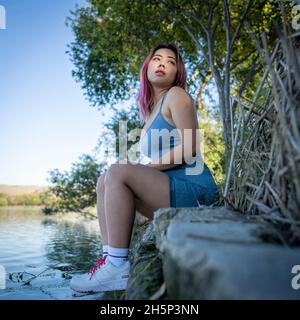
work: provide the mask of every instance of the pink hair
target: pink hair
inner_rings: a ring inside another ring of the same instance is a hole
[[[185,67],[182,59],[177,48],[174,44],[160,44],[150,50],[150,52],[144,61],[140,71],[140,86],[137,97],[137,101],[139,108],[141,121],[143,121],[150,110],[150,108],[153,103],[154,94],[152,86],[147,77],[147,71],[149,63],[155,52],[159,49],[164,48],[172,50],[175,54],[177,63],[177,74],[173,84],[171,87],[175,86],[179,86],[185,90],[186,88],[186,77],[187,79]]]

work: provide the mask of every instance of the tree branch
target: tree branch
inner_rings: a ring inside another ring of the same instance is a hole
[[[224,84],[225,106],[225,121],[229,128],[230,123],[232,138],[231,140],[233,144],[233,116],[231,108],[230,97],[230,69],[231,47],[231,23],[229,9],[227,0],[222,0],[223,9],[224,17],[224,25],[226,36],[226,51],[224,77]]]
[[[201,111],[204,107],[202,104],[202,95],[207,84],[211,79],[212,77],[212,73],[210,69],[208,69],[205,75],[199,90],[197,96],[198,109]]]
[[[256,49],[253,49],[250,53],[243,57],[243,58],[232,65],[231,64],[230,70],[233,71],[236,67],[244,62],[254,53],[256,53]]]
[[[217,0],[214,5],[211,5],[211,2],[209,2],[209,10],[208,25],[208,30],[211,31],[212,20],[215,8],[218,6],[220,0]]]
[[[194,41],[199,51],[201,51],[203,54],[208,63],[209,63],[209,58],[203,47],[204,46],[200,43],[195,35],[181,18],[180,21],[180,22],[183,26],[186,31]]]
[[[230,51],[232,51],[232,49],[236,40],[238,37],[239,36],[242,25],[243,25],[249,10],[252,5],[253,1],[254,0],[248,0],[247,7],[242,17],[239,22],[233,37],[231,42],[231,46]]]
[[[205,51],[202,44],[200,43],[194,34],[184,21],[183,18],[188,17],[197,22],[200,26],[200,31],[203,38],[206,43],[207,41],[207,30],[201,20],[196,17],[195,16],[168,2],[163,0],[161,0],[161,3],[168,9],[176,14],[184,28],[192,38],[197,46],[199,50],[201,50],[207,61],[209,64],[209,59],[208,55]]]
[[[258,71],[257,67],[258,65],[257,63],[258,55],[254,60],[250,69],[243,81],[239,89],[237,94],[237,98],[240,99],[244,90],[245,90],[246,86],[252,79]],[[237,100],[234,100],[233,104],[232,105],[232,111],[234,115],[235,111],[237,104]]]

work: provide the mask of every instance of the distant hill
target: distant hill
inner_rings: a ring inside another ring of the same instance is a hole
[[[9,195],[22,195],[26,194],[39,193],[46,190],[48,187],[43,186],[29,185],[14,185],[0,184],[0,193],[5,193]]]

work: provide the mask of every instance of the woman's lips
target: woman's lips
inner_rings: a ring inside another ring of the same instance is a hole
[[[165,73],[161,71],[158,71],[154,73],[159,76],[164,76],[165,74]]]

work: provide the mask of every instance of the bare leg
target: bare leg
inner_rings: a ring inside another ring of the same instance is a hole
[[[105,188],[104,205],[106,214],[106,218],[108,230],[108,242],[110,246],[118,248],[128,248],[130,244],[131,233],[134,221],[135,213],[135,208],[134,197],[133,193],[124,182],[119,179],[114,179],[107,176],[106,181]],[[115,226],[122,226],[118,227]]]
[[[104,204],[105,186],[104,182],[106,173],[105,173],[100,176],[98,180],[96,189],[97,199],[97,213],[101,234],[102,244],[107,246],[108,242],[108,237],[106,223],[105,209]]]
[[[141,165],[125,164],[114,164],[109,169],[105,178],[105,191],[104,202],[108,240],[110,246],[118,248],[128,248],[130,244],[131,234],[135,216],[136,207],[136,203],[143,204],[144,208],[142,208],[141,213],[147,216],[151,216],[151,211],[153,212],[159,208],[170,207],[169,183],[169,179],[167,175],[155,169]]]
[[[108,244],[111,248],[112,253],[117,252],[117,256],[128,251],[136,209],[147,217],[153,219],[153,212],[159,208],[170,207],[169,179],[167,175],[155,169],[141,165],[113,164],[108,171],[98,179],[97,186],[97,210],[102,240],[104,244]],[[122,290],[126,289],[129,275],[130,265],[128,260],[123,263],[120,267],[120,273],[117,278],[115,272],[110,272],[117,269],[112,267],[113,261],[109,259],[110,263],[105,263],[105,259],[100,259],[95,267],[86,275],[72,278],[70,284],[71,288],[76,291],[83,292],[94,291],[94,292],[118,290]],[[115,260],[119,258],[112,254],[111,257]],[[99,271],[96,277],[92,277],[92,274]],[[115,265],[118,265],[117,260]]]

